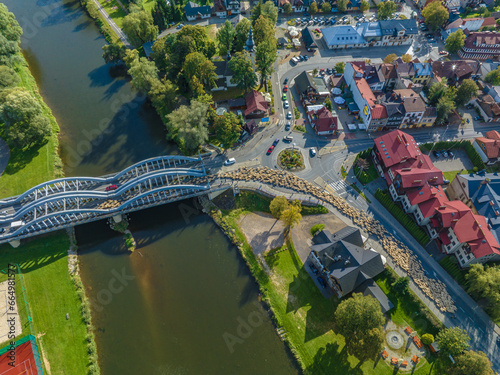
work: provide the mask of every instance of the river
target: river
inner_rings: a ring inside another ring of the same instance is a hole
[[[125,251],[122,237],[109,229],[105,220],[77,227],[76,233],[80,248],[80,266],[87,293],[91,302],[102,375],[143,374],[298,374],[297,370],[284,345],[275,332],[270,318],[258,299],[258,289],[237,251],[220,232],[208,216],[195,212],[190,202],[186,201],[130,214],[131,229],[138,243],[138,250],[131,255]],[[164,128],[159,118],[146,101],[132,90],[122,69],[104,64],[101,55],[105,41],[93,23],[80,8],[78,0],[2,0],[16,16],[24,31],[22,47],[43,96],[55,115],[62,130],[61,148],[66,174],[97,176],[116,171],[145,158],[177,152],[177,148],[165,140]]]

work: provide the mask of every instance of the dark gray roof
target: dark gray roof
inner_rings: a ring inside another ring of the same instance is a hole
[[[246,105],[245,99],[242,97],[240,98],[229,99],[228,102],[229,107],[242,107]]]
[[[297,91],[301,94],[303,93],[311,87],[315,89],[314,90],[318,91],[314,81],[310,75],[305,71],[302,72],[302,73],[298,75],[295,79],[295,84]]]
[[[304,41],[306,48],[317,48],[317,46],[308,27],[305,27],[302,31],[301,33],[303,41]]]
[[[405,114],[405,110],[403,105],[401,104],[403,103],[384,103],[384,105],[386,108],[387,114],[389,118],[394,115],[403,115]]]
[[[415,19],[408,19],[402,20],[398,19],[396,20],[389,20],[379,21],[380,27],[381,27],[382,35],[391,35],[396,36],[399,31],[404,30],[406,34],[418,34],[418,30],[417,23]]]
[[[229,65],[226,60],[221,60],[223,61],[213,61],[213,65],[214,64],[216,68],[215,72],[218,76],[231,77],[232,77],[233,73],[229,67]]]
[[[194,16],[198,14],[199,13],[203,15],[211,14],[211,7],[209,6],[201,6],[193,2],[189,1],[185,7],[184,8],[185,12],[187,16]]]
[[[376,283],[371,279],[365,282],[358,287],[354,292],[361,293],[365,296],[370,295],[378,300],[381,306],[382,313],[385,313],[394,307],[393,303],[389,299],[387,296]]]
[[[350,293],[361,284],[377,275],[384,270],[384,265],[380,254],[372,250],[365,250],[360,230],[353,227],[346,227],[331,235],[326,229],[314,237],[314,244],[311,248],[317,255],[326,271],[327,275],[337,281],[343,295]]]

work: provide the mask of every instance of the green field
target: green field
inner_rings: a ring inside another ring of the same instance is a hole
[[[39,93],[36,83],[27,66],[19,64],[15,68],[21,80],[19,86],[25,88],[35,96],[42,107],[43,112],[51,122],[53,131],[53,135],[49,138],[47,143],[41,147],[21,150],[15,148],[11,148],[11,155],[6,169],[0,178],[0,197],[3,198],[19,194],[32,187],[45,181],[62,176],[62,164],[58,154],[58,138],[59,128],[56,121],[49,107],[44,103],[43,99]]]
[[[73,283],[69,276],[67,251],[69,247],[69,240],[65,232],[58,232],[48,237],[43,237],[27,242],[20,247],[15,249],[9,245],[0,245],[0,269],[5,270],[9,263],[16,263],[20,265],[23,274],[40,353],[43,358],[42,362],[45,368],[45,373],[66,375],[71,374],[86,374],[88,360],[86,339],[86,328],[81,318],[80,303]],[[17,297],[21,313],[25,316],[25,311],[21,305],[22,295],[18,293]],[[7,276],[1,272],[0,281],[6,280]],[[23,335],[30,333],[25,325]],[[66,314],[69,314],[69,320],[66,320]]]
[[[116,0],[99,0],[99,2],[108,14],[113,20],[117,25],[117,26],[121,28],[122,27],[123,19],[127,14],[123,9],[118,3]]]

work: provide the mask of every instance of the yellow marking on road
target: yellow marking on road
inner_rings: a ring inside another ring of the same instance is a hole
[[[331,146],[320,149],[319,154],[319,155],[323,155],[335,152],[336,151],[340,151],[346,148],[345,144],[341,146]]]

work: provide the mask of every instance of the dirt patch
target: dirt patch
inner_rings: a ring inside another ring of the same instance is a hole
[[[257,256],[262,255],[265,251],[281,247],[284,243],[284,227],[282,222],[274,218],[269,214],[259,212],[255,213],[250,213],[242,217],[239,222],[239,225],[243,232],[249,244]]]
[[[51,373],[51,367],[46,354],[43,347],[42,340],[41,338],[45,335],[45,331],[44,333],[39,333],[37,336],[37,342],[46,371],[48,375],[52,374]]]
[[[310,231],[311,227],[316,224],[325,224],[325,229],[333,233],[334,233],[346,226],[346,224],[333,214],[329,213],[327,214],[313,215],[303,216],[301,221],[292,231],[292,237],[296,251],[302,262],[305,263],[310,251],[310,247],[312,244],[312,237]]]

